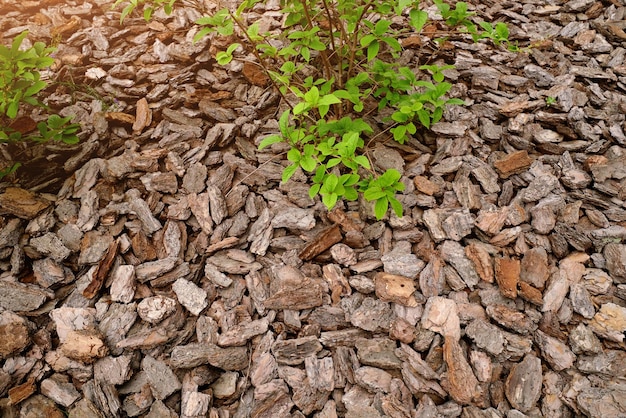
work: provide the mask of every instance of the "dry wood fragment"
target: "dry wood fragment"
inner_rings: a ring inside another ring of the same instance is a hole
[[[494,166],[499,173],[502,178],[507,178],[514,174],[517,174],[524,171],[525,169],[529,167],[532,161],[528,155],[527,151],[523,150],[509,154],[505,157],[501,159],[494,162]]]
[[[503,296],[513,299],[517,298],[517,291],[520,272],[520,261],[516,259],[512,259],[507,257],[496,258],[495,263],[495,275],[496,281]]]
[[[15,187],[7,187],[0,196],[0,207],[4,213],[7,213],[22,219],[33,219],[44,210],[50,206],[51,202],[30,191]]]
[[[407,306],[414,307],[418,305],[417,301],[414,296],[415,289],[414,280],[407,277],[382,272],[376,274],[374,278],[376,289],[376,295],[382,300],[388,302],[395,302]]]
[[[100,290],[111,268],[119,249],[119,240],[115,239],[111,243],[106,251],[104,258],[100,262],[94,275],[91,282],[83,292],[83,296],[89,299],[93,298]]]
[[[461,347],[456,339],[451,336],[446,336],[443,348],[443,356],[448,369],[448,382],[449,386],[448,390],[451,397],[461,404],[470,404],[478,400],[482,395],[482,390],[465,356]]]
[[[343,237],[342,237],[339,226],[336,224],[322,231],[319,235],[315,237],[311,243],[307,244],[304,249],[300,252],[299,256],[302,260],[307,261],[312,259],[335,244],[341,241]]]

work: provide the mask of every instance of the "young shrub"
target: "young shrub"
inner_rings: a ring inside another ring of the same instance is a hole
[[[405,189],[397,170],[378,171],[369,161],[367,145],[378,140],[394,140],[403,144],[420,129],[428,129],[440,120],[447,105],[463,105],[463,100],[448,97],[452,85],[446,82],[444,72],[453,66],[423,65],[416,69],[399,63],[402,39],[411,34],[420,34],[429,17],[416,0],[282,0],[283,29],[261,34],[258,22],[249,23],[247,14],[262,0],[242,0],[236,10],[224,8],[195,21],[200,27],[194,39],[198,40],[206,36],[219,36],[238,40],[216,55],[218,64],[228,64],[240,46],[254,54],[259,65],[280,93],[286,110],[280,116],[278,133],[264,138],[259,145],[260,150],[278,142],[285,142],[291,147],[286,156],[290,164],[283,170],[282,181],[287,182],[298,169],[311,174],[310,197],[320,196],[325,206],[330,209],[341,199],[356,200],[361,192],[366,200],[375,201],[375,216],[380,220],[391,207],[398,216],[402,216],[402,205],[395,195]],[[454,31],[477,40],[488,38],[496,44],[508,44],[508,29],[500,23],[493,27],[485,22],[474,23],[474,13],[469,12],[467,3],[459,2],[453,8],[442,0],[434,0],[444,22]],[[384,122],[382,133],[374,135],[378,127],[370,126],[366,116],[375,112],[391,115]],[[151,7],[164,4],[164,0],[131,0],[122,13],[122,19],[141,2]],[[398,18],[406,20],[404,27],[398,27],[392,22]]]
[[[62,117],[53,114],[48,116],[47,120],[39,122],[32,130],[17,116],[21,105],[47,108],[39,99],[40,94],[48,85],[41,77],[40,70],[50,67],[54,61],[51,55],[55,49],[47,46],[41,42],[34,43],[32,47],[27,49],[20,49],[22,43],[28,34],[27,30],[15,38],[10,47],[0,45],[0,143],[27,141],[45,142],[50,140],[59,141],[69,144],[74,144],[78,142],[79,125],[71,123],[71,117]],[[0,178],[12,173],[20,166],[16,162],[13,166],[0,169]],[[24,118],[29,122],[30,118]]]

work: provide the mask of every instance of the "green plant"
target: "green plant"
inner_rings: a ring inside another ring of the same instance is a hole
[[[475,12],[470,12],[466,2],[457,2],[453,8],[442,0],[433,0],[433,1],[447,25],[452,28],[459,28],[464,32],[469,33],[475,41],[483,39],[489,39],[497,46],[503,45],[511,51],[516,52],[520,51],[518,45],[509,41],[509,31],[506,23],[498,22],[494,25],[491,22],[479,21],[478,26],[471,20],[471,16],[475,16]],[[479,26],[483,31],[478,30]]]
[[[262,34],[258,20],[250,22],[248,14],[262,0],[241,0],[236,10],[224,8],[196,20],[199,27],[195,41],[207,36],[221,36],[233,40],[226,49],[216,54],[217,63],[227,65],[241,47],[256,56],[256,63],[268,76],[281,95],[285,108],[279,119],[279,132],[263,139],[259,145],[260,150],[278,142],[286,142],[290,148],[287,154],[288,164],[281,175],[284,183],[299,169],[311,174],[310,197],[320,196],[325,206],[330,209],[341,199],[356,200],[361,192],[366,201],[375,201],[374,212],[378,219],[383,217],[390,206],[398,216],[402,216],[402,205],[395,196],[404,189],[400,173],[392,169],[381,172],[372,165],[368,156],[369,145],[376,141],[394,140],[402,144],[420,129],[428,129],[442,118],[446,106],[463,104],[463,100],[448,97],[452,85],[446,81],[444,72],[453,66],[429,64],[413,67],[399,63],[402,38],[422,31],[428,20],[427,12],[420,9],[418,0],[283,0],[284,28]],[[446,25],[462,34],[469,33],[476,41],[484,37],[500,43],[505,41],[485,34],[471,19],[474,14],[468,11],[467,3],[460,2],[453,8],[439,0],[435,0]],[[371,125],[370,113],[389,114],[380,130]],[[406,25],[396,26],[392,19],[406,17]],[[162,0],[152,0],[152,5],[163,4]],[[131,0],[129,7],[141,0]]]
[[[545,102],[548,107],[549,107],[556,104],[557,102],[557,98],[551,96],[547,96],[546,98],[545,96]]]
[[[120,25],[124,20],[125,18],[135,10],[138,6],[143,5],[143,16],[146,21],[150,20],[155,9],[162,7],[167,14],[171,13],[173,9],[173,6],[176,0],[127,0],[128,4],[122,9],[120,20]],[[112,8],[115,8],[126,0],[116,0]]]
[[[61,117],[57,115],[49,115],[46,121],[40,122],[31,129],[21,126],[28,125],[16,120],[21,104],[45,108],[45,104],[39,100],[39,96],[49,83],[41,79],[40,70],[50,67],[54,61],[51,55],[55,49],[47,46],[41,42],[35,42],[32,47],[25,49],[19,49],[29,32],[24,31],[14,39],[10,47],[0,45],[0,143],[13,142],[28,140],[40,142],[51,140],[60,141],[70,144],[77,143],[79,139],[76,134],[80,125],[71,123],[71,117]],[[0,178],[15,171],[20,166],[16,164],[11,167],[0,170]],[[32,121],[29,117],[24,119]]]

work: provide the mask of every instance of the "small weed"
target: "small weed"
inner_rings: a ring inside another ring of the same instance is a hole
[[[21,129],[21,123],[16,119],[21,105],[40,107],[46,109],[46,105],[39,100],[39,95],[49,84],[42,79],[39,70],[49,67],[54,61],[51,55],[55,49],[47,46],[41,42],[34,43],[32,47],[27,49],[19,49],[29,32],[24,31],[14,39],[10,47],[0,45],[0,143],[26,141],[44,142],[49,140],[60,141],[70,144],[76,144],[79,139],[77,135],[80,125],[71,123],[71,117],[64,118],[57,115],[49,115],[46,121],[36,124],[36,129]],[[14,166],[0,170],[0,178],[14,172],[18,166]]]

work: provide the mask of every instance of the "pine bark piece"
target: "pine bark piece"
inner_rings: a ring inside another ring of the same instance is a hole
[[[480,279],[489,283],[493,283],[494,279],[494,268],[491,256],[483,244],[472,242],[465,247],[465,254],[469,260],[473,262]]]
[[[479,383],[470,366],[457,339],[451,336],[446,336],[443,347],[443,355],[448,371],[448,382],[449,386],[448,390],[451,397],[460,404],[466,405],[471,404],[480,399],[482,395]]]
[[[320,335],[319,340],[325,347],[329,347],[350,346],[354,345],[356,339],[365,337],[368,335],[365,331],[361,329],[352,328],[350,329],[322,332]]]
[[[525,282],[521,281],[518,284],[518,295],[523,299],[535,305],[540,307],[544,304],[542,292],[529,284]]]
[[[13,387],[8,390],[8,399],[12,405],[16,405],[28,398],[37,391],[37,386],[34,377],[30,377],[27,381],[19,385]]]
[[[409,345],[405,344],[401,344],[395,351],[398,356],[402,361],[407,363],[411,368],[413,370],[421,376],[429,380],[437,380],[440,378],[439,374],[434,371],[427,362],[422,359],[421,355],[414,350]]]
[[[322,267],[322,272],[324,277],[328,283],[331,291],[331,299],[334,306],[339,303],[342,296],[347,296],[351,294],[352,290],[349,283],[339,265],[335,264],[328,264]]]
[[[50,257],[56,261],[60,262],[68,258],[71,254],[71,250],[66,247],[58,237],[57,235],[51,232],[48,232],[40,237],[30,238],[30,244],[40,253]]]
[[[506,257],[495,259],[495,275],[498,286],[502,295],[513,300],[517,297],[517,285],[519,280],[520,270],[520,261],[516,259],[513,259]]]
[[[413,180],[415,186],[418,191],[427,195],[432,196],[440,192],[440,188],[438,185],[427,178],[423,176],[415,176]]]
[[[503,158],[494,162],[494,166],[501,178],[505,179],[511,176],[511,175],[520,173],[526,170],[532,164],[532,159],[528,155],[527,151],[523,150],[509,154]]]
[[[126,201],[129,203],[131,211],[141,220],[142,229],[149,237],[155,232],[162,228],[161,224],[152,214],[148,205],[145,200],[142,199],[140,192],[136,189],[131,189],[126,192],[125,197]]]
[[[374,279],[376,288],[375,291],[380,300],[387,302],[394,302],[403,305],[413,307],[418,305],[414,295],[415,289],[414,280],[400,275],[390,274],[383,272],[375,274]]]
[[[350,322],[355,326],[364,330],[373,332],[377,331],[388,332],[394,315],[388,303],[378,299],[367,297],[363,301],[355,310],[350,313]]]
[[[65,338],[64,342],[60,348],[61,351],[66,357],[86,363],[90,363],[108,354],[108,349],[104,342],[102,337],[98,331],[91,329],[84,329],[86,330],[69,331]]]
[[[309,243],[305,246],[299,254],[299,256],[303,261],[307,261],[311,260],[334,245],[340,242],[343,238],[341,234],[339,225],[336,224],[325,229],[321,232]]]
[[[180,278],[172,286],[172,290],[175,292],[179,302],[190,312],[197,317],[208,304],[206,291],[187,280]]]
[[[626,330],[626,308],[612,303],[603,304],[590,322],[589,325],[596,334],[611,341],[620,342],[624,342],[624,333]]]
[[[166,258],[147,262],[140,264],[135,267],[135,274],[136,278],[139,282],[143,283],[157,279],[174,269],[179,261],[177,257],[168,257]]]
[[[330,392],[334,391],[334,374],[335,372],[333,360],[330,356],[319,359],[312,356],[305,358],[305,369],[309,384],[314,390]]]
[[[272,351],[278,363],[290,365],[297,365],[304,362],[305,358],[313,355],[322,350],[322,346],[315,335],[305,337],[275,342],[272,347]]]
[[[148,355],[143,358],[141,366],[143,371],[145,372],[153,394],[156,399],[163,400],[173,393],[181,389],[181,383],[177,377],[167,364]]]
[[[114,269],[112,276],[112,282],[110,288],[111,299],[118,302],[126,303],[130,303],[133,299],[135,292],[135,268],[131,265],[121,265]]]
[[[254,403],[250,413],[250,418],[266,418],[285,417],[289,416],[289,411],[293,408],[294,404],[289,394],[289,389],[283,380],[276,379],[259,387],[255,388],[254,395]]]
[[[54,298],[54,292],[50,290],[34,285],[10,281],[11,280],[0,280],[0,307],[12,312],[27,312],[32,311],[40,307],[46,300]]]
[[[524,335],[526,335],[537,329],[537,325],[524,313],[499,304],[495,304],[485,308],[488,316],[501,325],[518,333]]]
[[[115,385],[121,385],[129,379],[133,372],[131,368],[131,361],[132,359],[130,355],[124,355],[117,357],[107,356],[97,361],[94,365],[94,377],[103,381],[105,380]]]
[[[247,367],[249,363],[248,351],[246,347],[229,347],[223,348],[214,344],[206,343],[191,343],[189,344],[176,346],[172,351],[170,358],[170,364],[174,369],[183,368],[191,368],[206,364],[228,371],[238,371]]]
[[[43,380],[40,384],[41,393],[54,401],[58,404],[67,407],[74,403],[82,395],[75,389],[73,384],[69,380],[67,376],[56,373],[49,378]]]
[[[526,251],[521,261],[520,270],[520,280],[529,284],[539,289],[543,289],[549,276],[548,256],[546,250],[540,246]]]
[[[92,299],[101,289],[108,275],[119,249],[119,240],[115,239],[109,245],[104,256],[99,263],[95,273],[92,278],[91,283],[87,286],[83,292],[83,296],[88,299]]]
[[[616,284],[621,284],[626,283],[626,244],[609,243],[604,247],[603,254],[606,260],[607,269]]]
[[[424,309],[421,321],[422,327],[439,333],[444,336],[448,336],[457,340],[460,338],[460,322],[456,303],[454,300],[438,296],[429,298]]]
[[[478,347],[495,356],[503,352],[506,341],[504,334],[498,327],[486,321],[478,319],[471,322],[465,329],[466,335],[470,337]]]
[[[133,131],[138,134],[142,132],[145,128],[151,124],[152,120],[152,112],[149,106],[147,99],[143,97],[137,101],[136,105],[136,109],[135,120],[132,126]]]
[[[50,258],[44,258],[46,259],[34,260],[32,263],[33,272],[37,284],[45,288],[49,288],[54,285],[74,278],[70,269],[61,265]]]
[[[247,240],[250,244],[250,252],[257,255],[264,256],[270,244],[271,239],[273,235],[273,228],[271,224],[272,218],[272,214],[269,208],[265,208],[255,222],[251,225]]]
[[[523,412],[527,412],[535,407],[541,395],[542,381],[542,368],[540,359],[531,354],[527,354],[521,362],[513,366],[505,382],[505,393],[507,398],[513,407]]]
[[[357,350],[357,356],[361,364],[386,369],[400,369],[403,361],[395,354],[396,344],[392,339],[381,337],[383,338],[359,338],[356,340],[355,347]]]
[[[438,296],[443,292],[445,284],[445,275],[443,270],[444,264],[443,260],[435,254],[430,259],[428,263],[420,273],[419,276],[419,284],[422,294],[426,297]]]
[[[216,185],[208,184],[206,191],[208,195],[210,211],[210,214],[213,221],[217,225],[221,224],[224,219],[228,216],[228,210],[225,199],[220,189]]]
[[[176,300],[160,295],[158,296],[153,296],[143,299],[137,306],[137,312],[141,319],[152,324],[157,324],[170,315],[176,310]]]
[[[266,333],[269,327],[269,319],[267,317],[252,321],[247,323],[235,325],[222,334],[218,338],[218,345],[222,347],[239,346],[243,346],[247,344],[248,340],[256,336]]]
[[[369,366],[362,366],[354,371],[355,379],[357,384],[363,387],[367,390],[373,393],[381,392],[385,393],[389,393],[391,389],[391,385],[392,375],[389,373],[381,369]]]
[[[271,224],[273,228],[283,228],[310,231],[315,225],[315,218],[311,209],[304,209],[293,207],[287,207],[279,211],[272,219]]]
[[[174,195],[178,190],[178,179],[175,173],[171,172],[158,172],[154,173],[148,173],[140,177],[140,179],[147,191],[152,192],[159,192]]]
[[[208,193],[199,193],[201,194],[192,193],[188,194],[187,197],[190,209],[197,220],[203,232],[210,235],[213,231],[213,220],[210,214],[209,199]]]
[[[469,288],[472,289],[477,285],[480,280],[472,262],[465,256],[465,252],[462,246],[458,242],[447,240],[439,248],[442,259],[452,266],[458,273]]]
[[[0,359],[5,359],[24,350],[31,342],[29,329],[26,320],[22,317],[8,310],[3,310],[0,314]]]
[[[266,299],[263,303],[265,309],[278,309],[299,310],[312,308],[323,305],[323,296],[325,293],[322,284],[316,280],[308,278],[304,278],[300,283],[285,284],[285,286],[277,290]]]
[[[551,366],[556,372],[570,368],[574,363],[576,357],[569,348],[568,346],[557,339],[546,334],[540,330],[537,330],[535,334],[535,341],[538,347],[540,348],[542,356]]]
[[[8,213],[22,219],[33,219],[53,203],[45,199],[30,191],[15,187],[7,187],[4,192],[5,193],[0,194],[0,207],[4,213]]]

